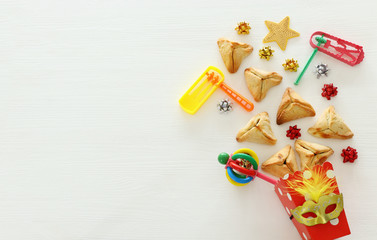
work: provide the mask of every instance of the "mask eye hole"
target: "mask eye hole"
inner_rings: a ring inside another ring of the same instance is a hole
[[[302,214],[302,217],[305,218],[317,218],[317,215],[315,213],[311,212],[309,212]]]
[[[333,212],[336,208],[337,205],[336,204],[332,204],[328,206],[327,207],[325,211],[326,214]]]

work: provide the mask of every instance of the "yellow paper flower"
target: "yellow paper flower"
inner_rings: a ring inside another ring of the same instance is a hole
[[[284,67],[285,71],[286,70],[293,72],[297,72],[297,69],[299,66],[298,62],[292,58],[293,59],[286,59],[284,64],[283,62],[282,66]]]
[[[274,56],[273,55],[274,50],[271,49],[270,46],[266,46],[268,47],[265,47],[259,50],[259,55],[261,59],[267,59],[265,60],[269,61],[270,57]]]
[[[234,29],[239,33],[237,34],[249,34],[249,30],[252,28],[248,25],[250,24],[245,22],[241,22],[237,24],[239,25]]]

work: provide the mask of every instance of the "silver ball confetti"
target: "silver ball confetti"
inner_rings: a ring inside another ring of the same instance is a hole
[[[218,110],[221,112],[228,112],[232,110],[232,107],[233,103],[228,99],[223,99],[222,101],[221,99],[217,105]]]
[[[329,69],[327,65],[327,64],[320,63],[322,64],[318,64],[316,67],[316,72],[315,72],[317,75],[317,79],[318,79],[323,75],[325,75],[327,78],[327,74],[329,70]]]

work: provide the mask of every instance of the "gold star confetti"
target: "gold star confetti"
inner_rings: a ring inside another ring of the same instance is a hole
[[[293,72],[297,72],[297,69],[299,66],[298,62],[292,58],[293,59],[286,59],[284,64],[283,62],[282,66],[284,67],[285,71],[286,70]]]
[[[269,32],[263,40],[263,43],[267,43],[275,41],[283,51],[285,50],[288,42],[288,39],[292,38],[297,37],[301,34],[289,28],[289,23],[290,19],[287,15],[280,23],[277,23],[269,21],[265,21],[266,25],[269,30]]]
[[[252,28],[248,25],[250,24],[245,22],[241,22],[237,24],[239,25],[234,29],[239,33],[237,34],[249,34],[249,30]]]
[[[267,59],[265,60],[269,61],[270,57],[274,56],[273,55],[274,50],[271,49],[270,46],[266,46],[268,47],[265,47],[259,50],[259,55],[261,59]]]

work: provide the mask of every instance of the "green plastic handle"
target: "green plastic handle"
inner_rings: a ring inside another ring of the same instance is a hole
[[[307,69],[311,62],[318,50],[318,48],[315,48],[312,54],[306,64],[304,68],[300,74],[297,79],[294,83],[296,85],[298,85],[302,77]]]
[[[300,74],[297,79],[294,83],[296,85],[298,85],[303,75],[307,69],[314,57],[318,51],[318,48],[315,48],[312,54],[306,64],[304,68]],[[316,39],[318,42],[317,46],[319,46],[323,43],[326,43],[326,39],[323,38],[324,35],[320,36],[322,37],[316,37]]]

